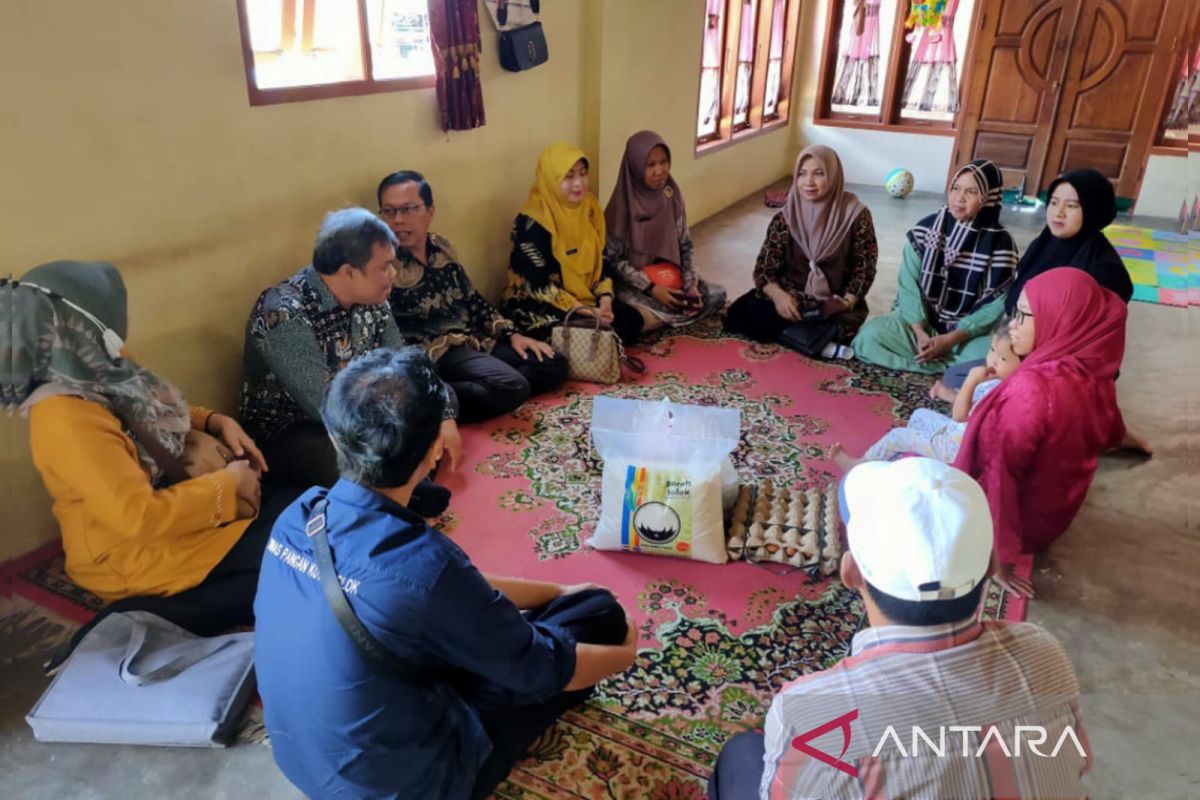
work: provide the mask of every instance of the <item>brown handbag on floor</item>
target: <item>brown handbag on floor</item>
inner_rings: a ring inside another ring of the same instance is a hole
[[[623,363],[636,372],[645,372],[645,366],[638,358],[626,355],[618,335],[596,315],[588,314],[577,315],[580,309],[574,309],[566,315],[562,323],[551,330],[551,345],[567,358],[570,379],[608,385],[620,381]]]

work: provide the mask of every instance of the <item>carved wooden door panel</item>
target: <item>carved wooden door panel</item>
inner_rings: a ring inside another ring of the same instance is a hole
[[[1093,167],[1113,181],[1119,197],[1136,197],[1147,150],[1156,134],[1178,48],[1185,32],[1188,0],[1084,0],[1063,82],[1057,122],[1052,135],[1039,188],[1044,188],[1059,172],[1078,167]]]
[[[1003,171],[1005,187],[1016,187],[1026,178],[1028,193],[1033,194],[1043,173],[1058,106],[1059,91],[1068,60],[1075,26],[1083,0],[988,0],[978,16],[978,26],[971,41],[972,52],[967,74],[964,108],[958,122],[959,129],[952,168],[976,158],[989,158]]]

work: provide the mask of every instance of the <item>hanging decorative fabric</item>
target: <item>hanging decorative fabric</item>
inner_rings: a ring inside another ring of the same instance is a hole
[[[913,0],[908,17],[905,23],[907,30],[915,27],[936,28],[942,27],[941,19],[946,10],[947,0],[932,0],[928,2],[921,2],[917,0]]]
[[[428,4],[432,47],[437,81],[437,94],[443,130],[467,130],[483,126],[485,121],[480,75],[479,74],[481,38],[476,0],[430,0]]]
[[[942,84],[946,83],[946,101],[943,108],[936,109],[953,113],[959,110],[959,85],[957,69],[958,54],[953,34],[954,22],[959,0],[937,0],[929,3],[913,3],[906,26],[914,29],[906,37],[911,44],[915,41],[902,95],[902,107],[923,111],[935,111],[935,97]],[[924,91],[918,96],[915,89],[924,80]]]
[[[878,82],[879,60],[879,22],[880,0],[847,0],[846,9],[852,16],[853,26],[849,43],[841,61],[840,74],[831,99],[834,105],[865,106],[879,106]]]
[[[1191,53],[1187,54],[1183,61],[1175,96],[1169,109],[1165,123],[1166,130],[1186,133],[1189,123],[1200,121],[1200,46]]]

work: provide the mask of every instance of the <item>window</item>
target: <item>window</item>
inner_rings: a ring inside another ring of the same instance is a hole
[[[763,115],[764,121],[776,119],[778,115],[784,56],[786,0],[773,0],[765,91],[763,105]]]
[[[252,105],[257,105],[432,86],[434,82],[434,66],[430,38],[427,0],[239,0],[238,7],[248,88]]]
[[[902,0],[830,0],[816,117],[818,123],[873,127],[890,127],[952,134],[959,103],[960,82],[976,0],[935,0],[909,3]]]
[[[722,82],[721,77],[724,58],[724,20],[725,0],[707,0],[707,9],[702,51],[700,98],[698,115],[697,136],[700,141],[709,141],[717,135],[718,131]]]
[[[750,133],[784,124],[788,117],[800,0],[706,0],[706,14],[702,41],[700,87],[697,127],[697,151],[702,151]]]
[[[736,71],[733,125],[735,131],[746,129],[750,124],[751,83],[754,69],[756,28],[755,21],[756,0],[743,0],[738,45],[738,55]]]

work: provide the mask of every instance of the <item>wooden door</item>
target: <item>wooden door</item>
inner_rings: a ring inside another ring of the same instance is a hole
[[[1045,188],[1053,177],[1067,169],[1093,167],[1113,181],[1118,197],[1132,198],[1137,195],[1147,153],[1156,135],[1180,44],[1185,39],[1188,0],[1083,0],[1062,86],[1059,110],[1038,188]]]
[[[1058,108],[1059,92],[1069,57],[1074,30],[1084,0],[987,0],[977,14],[977,27],[971,41],[972,56],[965,75],[963,109],[959,117],[953,168],[975,158],[989,158],[1003,171],[1005,187],[1016,187],[1025,179],[1027,194],[1034,194],[1045,170],[1046,158]]]

